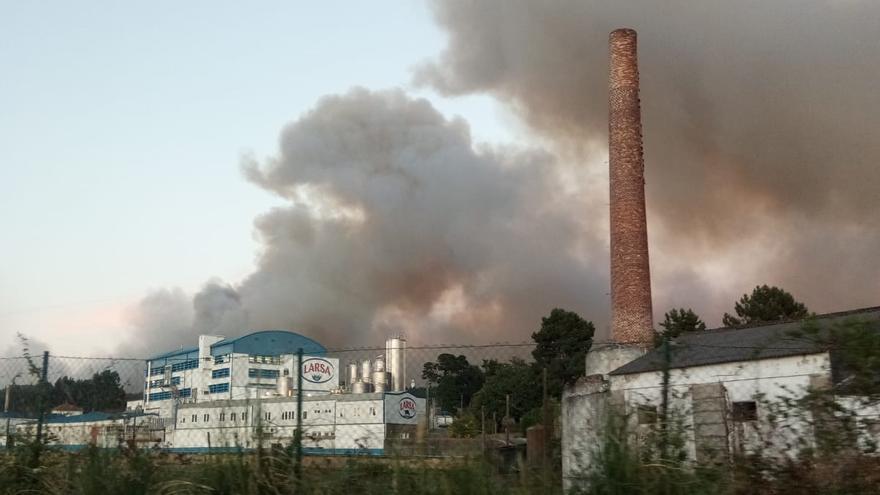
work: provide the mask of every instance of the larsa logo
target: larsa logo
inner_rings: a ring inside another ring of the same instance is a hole
[[[415,417],[416,413],[416,405],[415,401],[409,398],[404,398],[399,401],[399,413],[403,418],[407,419],[411,419]]]
[[[302,368],[302,375],[305,380],[314,383],[324,383],[330,381],[333,376],[334,369],[332,364],[326,360],[319,358],[312,358],[310,359],[304,360]]]

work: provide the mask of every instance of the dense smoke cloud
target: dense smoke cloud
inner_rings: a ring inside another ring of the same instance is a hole
[[[546,150],[473,144],[465,121],[444,119],[427,101],[410,98],[398,91],[374,92],[360,89],[324,99],[283,131],[277,156],[266,161],[245,160],[246,178],[286,203],[255,220],[262,247],[256,272],[232,286],[212,280],[193,299],[178,291],[160,291],[147,297],[138,310],[138,348],[154,351],[192,344],[199,332],[235,336],[255,329],[280,328],[302,332],[330,346],[379,345],[388,333],[405,332],[413,343],[524,340],[553,306],[575,310],[597,323],[600,337],[607,336],[608,305],[607,194],[607,34],[624,25],[639,31],[649,221],[656,316],[675,305],[695,308],[711,326],[740,294],[763,282],[783,286],[818,312],[877,304],[880,293],[880,218],[873,213],[880,207],[880,140],[880,93],[873,88],[880,77],[876,32],[880,7],[868,2],[639,2],[492,0],[435,2],[436,20],[450,35],[446,51],[417,68],[415,81],[450,96],[486,92],[514,109]]]
[[[425,100],[412,100],[399,91],[373,92],[357,89],[345,95],[322,98],[316,108],[283,131],[279,156],[263,164],[251,163],[245,168],[250,181],[292,203],[262,216],[256,224],[265,247],[258,271],[244,282],[239,290],[252,322],[264,326],[301,329],[334,343],[381,343],[388,333],[402,331],[418,342],[524,338],[539,325],[539,316],[559,304],[590,310],[600,308],[607,279],[603,270],[577,256],[579,244],[596,244],[570,212],[571,201],[581,203],[559,192],[557,167],[552,157],[541,151],[475,148],[466,125],[462,120],[447,120]]]
[[[697,307],[713,324],[737,295],[760,283],[781,284],[818,311],[850,308],[878,303],[880,266],[875,260],[880,248],[880,166],[880,112],[880,94],[875,88],[880,75],[877,29],[880,7],[872,2],[789,1],[775,2],[641,2],[496,0],[435,2],[435,19],[449,34],[448,48],[435,60],[420,66],[415,80],[448,95],[486,92],[511,105],[531,128],[552,142],[559,156],[574,157],[579,167],[603,173],[607,170],[603,148],[607,134],[607,35],[616,27],[633,27],[639,34],[648,203],[656,311],[659,315],[673,303]],[[606,177],[579,185],[590,194],[607,194]]]
[[[373,92],[357,88],[344,95],[324,97],[313,110],[283,129],[278,155],[262,164],[248,159],[243,169],[251,182],[288,202],[255,220],[262,247],[257,271],[233,288],[217,281],[207,284],[190,302],[180,291],[159,291],[146,298],[139,309],[139,345],[154,351],[191,343],[199,332],[235,336],[252,329],[281,328],[301,332],[331,346],[382,345],[387,334],[404,332],[413,344],[524,339],[540,325],[540,317],[559,305],[591,314],[605,311],[607,279],[602,243],[571,209],[589,209],[590,202],[564,192],[559,167],[552,156],[539,150],[475,147],[465,121],[446,119],[425,100],[412,99],[399,91]]]

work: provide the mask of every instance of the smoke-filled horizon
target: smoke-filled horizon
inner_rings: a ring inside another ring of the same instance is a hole
[[[880,127],[880,95],[872,88],[880,77],[876,31],[880,7],[862,2],[701,3],[537,2],[522,1],[434,2],[436,20],[450,36],[446,50],[416,68],[415,82],[449,96],[486,93],[509,106],[535,134],[541,147],[473,143],[465,121],[445,118],[426,101],[412,98],[399,90],[373,91],[361,89],[326,97],[282,131],[277,155],[267,160],[244,159],[246,179],[286,203],[256,219],[256,233],[262,245],[256,271],[241,281],[211,281],[194,298],[174,289],[148,294],[134,314],[140,349],[159,350],[192,344],[199,332],[235,336],[257,329],[282,328],[304,333],[329,346],[380,345],[387,334],[403,332],[415,343],[511,341],[527,339],[554,306],[573,310],[597,324],[599,337],[607,336],[608,307],[607,188],[607,35],[621,25],[638,30],[651,261],[656,319],[673,306],[693,307],[712,326],[741,294],[762,283],[783,286],[815,311],[824,312],[879,304],[880,268],[873,261],[880,249],[880,222],[874,212],[880,204],[880,144],[873,138]]]

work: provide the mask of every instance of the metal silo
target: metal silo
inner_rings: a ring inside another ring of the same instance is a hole
[[[406,340],[401,336],[389,338],[386,342],[386,348],[387,368],[391,375],[390,391],[403,391],[406,387]]]

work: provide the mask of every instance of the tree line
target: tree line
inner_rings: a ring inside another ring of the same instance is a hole
[[[446,353],[440,354],[434,362],[425,362],[421,376],[428,384],[433,404],[447,413],[458,412],[458,433],[467,435],[468,430],[477,431],[475,421],[483,415],[499,422],[505,417],[508,396],[511,419],[520,423],[521,428],[540,421],[543,390],[543,372],[547,369],[547,391],[556,409],[565,385],[574,383],[585,371],[586,354],[592,346],[595,329],[594,324],[574,312],[556,308],[546,317],[542,318],[540,329],[531,335],[535,347],[531,354],[532,363],[518,357],[502,363],[494,359],[484,359],[481,364],[470,363],[466,356]],[[757,287],[749,294],[744,294],[734,305],[734,314],[725,313],[722,319],[725,326],[735,327],[804,318],[810,315],[806,307],[783,289],[763,285]],[[665,313],[656,345],[664,338],[673,339],[685,333],[706,330],[706,324],[691,308],[675,308]]]
[[[118,372],[110,370],[105,370],[87,379],[77,379],[66,376],[59,378],[54,384],[46,383],[41,383],[30,385],[13,385],[11,392],[11,411],[32,415],[38,414],[41,408],[45,413],[62,404],[71,404],[82,408],[84,413],[95,411],[108,412],[117,412],[125,410],[126,404],[125,393]],[[6,389],[2,388],[0,392],[0,399],[5,397]]]

